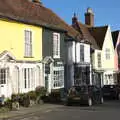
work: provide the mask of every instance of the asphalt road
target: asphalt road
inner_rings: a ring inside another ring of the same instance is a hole
[[[19,118],[13,118],[8,120],[120,120],[120,101],[105,101],[105,103],[101,105],[95,105],[91,107],[79,106],[64,106],[57,108],[53,109],[49,109],[41,112],[37,112],[32,114],[27,115],[18,117]]]

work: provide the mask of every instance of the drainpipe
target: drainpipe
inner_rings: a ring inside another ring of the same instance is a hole
[[[92,59],[91,46],[90,44],[90,85],[94,84],[92,82],[93,76],[93,72],[92,69],[93,71]]]
[[[75,58],[74,71],[74,86],[75,84],[75,71],[77,58],[76,49],[77,48],[76,45],[77,45],[75,40]]]

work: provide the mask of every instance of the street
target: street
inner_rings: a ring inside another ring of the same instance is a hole
[[[44,110],[40,112],[39,111],[31,114],[29,114],[22,116],[17,117],[9,119],[6,120],[115,120],[113,119],[118,120],[120,120],[120,101],[106,101],[104,104],[100,105],[95,105],[91,107],[81,106],[64,106],[56,108],[55,108]]]

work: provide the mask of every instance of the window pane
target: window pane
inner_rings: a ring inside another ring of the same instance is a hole
[[[54,59],[55,57],[59,58],[60,56],[60,34],[58,33],[53,33],[53,55]]]
[[[5,68],[1,69],[0,70],[0,84],[6,84],[7,76],[7,69],[3,69]]]
[[[107,61],[109,58],[110,60],[110,49],[106,48],[105,53]]]
[[[32,32],[27,30],[25,30],[25,56],[30,57],[32,56]]]
[[[34,86],[34,84],[33,77],[34,79],[33,73],[33,69],[31,68],[24,68],[24,84],[25,88],[31,88],[29,87]]]
[[[101,67],[101,53],[98,53],[97,58],[98,56],[98,67]]]
[[[54,82],[53,86],[56,87],[62,87],[64,84],[64,70],[58,70],[54,71]]]
[[[83,62],[84,62],[84,45],[80,45],[80,61]]]
[[[27,80],[26,82],[27,76],[27,71],[25,67],[24,72],[24,85],[26,89],[27,87]]]

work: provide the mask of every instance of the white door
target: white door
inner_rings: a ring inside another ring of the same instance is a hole
[[[1,68],[0,71],[0,96],[5,95],[3,96],[7,97],[7,83],[8,73],[8,69],[6,68]]]
[[[4,96],[3,95],[7,97],[7,85],[3,84],[1,84],[0,87],[0,96]]]
[[[19,69],[16,65],[15,67],[12,74],[13,78],[12,85],[12,90],[13,88],[12,92],[16,94],[19,93]]]

